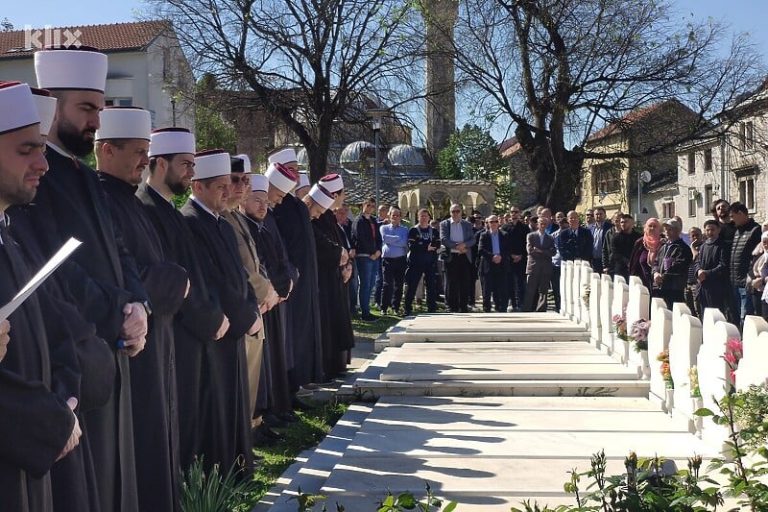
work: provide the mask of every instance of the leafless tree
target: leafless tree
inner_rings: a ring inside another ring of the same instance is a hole
[[[568,208],[575,206],[584,159],[639,155],[589,151],[589,134],[609,123],[620,124],[625,115],[641,106],[676,99],[696,113],[683,129],[674,129],[663,145],[642,148],[647,153],[666,151],[712,125],[740,94],[757,86],[763,75],[762,65],[745,36],[736,36],[728,49],[723,26],[711,21],[702,22],[674,17],[667,2],[652,0],[464,0],[456,29],[456,57],[461,79],[469,82],[478,99],[476,111],[510,123],[537,178],[538,202]]]
[[[261,108],[284,123],[297,137],[307,151],[311,180],[315,180],[324,174],[335,122],[365,122],[365,111],[375,102],[393,110],[420,97],[424,80],[413,72],[421,67],[419,56],[423,46],[419,15],[408,0],[152,0],[157,8],[156,14],[172,21],[196,71],[212,74],[230,99],[243,92],[239,106]]]

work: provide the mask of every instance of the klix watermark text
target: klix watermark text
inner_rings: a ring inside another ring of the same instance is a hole
[[[78,29],[65,29],[53,28],[50,26],[46,26],[42,29],[35,29],[29,25],[25,25],[24,30],[24,48],[33,49],[42,49],[48,47],[70,47],[79,48],[83,43],[79,40],[83,33]]]

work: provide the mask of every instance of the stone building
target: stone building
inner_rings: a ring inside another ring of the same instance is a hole
[[[509,180],[513,187],[515,194],[515,201],[520,208],[528,209],[536,204],[537,200],[537,189],[535,173],[531,170],[526,157],[516,137],[512,137],[502,142],[498,148],[503,158],[507,159],[509,166]]]
[[[577,210],[581,211],[598,206],[605,207],[609,216],[617,210],[635,215],[636,219],[643,221],[650,216],[663,217],[666,212],[656,209],[678,193],[663,183],[674,175],[677,164],[677,158],[673,147],[652,153],[651,149],[661,147],[693,132],[698,120],[698,115],[677,100],[669,100],[634,110],[623,118],[608,125],[590,136],[585,147],[586,151],[606,155],[606,158],[586,158],[583,164],[583,173]],[[644,171],[650,174],[649,185],[643,185],[639,178]],[[630,156],[609,156],[614,154]]]
[[[195,82],[191,68],[181,48],[173,26],[169,21],[150,21],[41,29],[42,35],[34,40],[29,39],[23,30],[0,32],[0,80],[16,80],[36,84],[33,61],[33,53],[40,45],[55,44],[55,34],[61,34],[68,30],[74,34],[80,33],[77,39],[81,45],[97,48],[108,55],[108,70],[105,97],[107,106],[132,106],[147,109],[151,115],[153,128],[175,126],[187,128],[194,131],[194,106],[190,100]]]
[[[700,226],[710,217],[711,204],[720,197],[730,202],[739,201],[746,205],[750,212],[759,223],[768,220],[768,186],[766,174],[768,167],[768,108],[768,80],[758,90],[746,95],[729,110],[722,124],[703,133],[693,142],[680,145],[677,149],[677,177],[679,185],[679,192],[674,199],[675,208],[686,224]]]
[[[466,215],[476,211],[487,217],[492,213],[495,200],[495,192],[493,183],[481,180],[449,180],[428,178],[404,183],[398,187],[397,197],[397,203],[403,214],[403,217],[413,220],[417,218],[417,213],[420,208],[427,208],[435,219],[442,219],[449,216],[450,205],[454,203],[460,204]]]

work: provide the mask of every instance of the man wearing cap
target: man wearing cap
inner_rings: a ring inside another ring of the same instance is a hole
[[[330,174],[321,178],[312,188],[304,200],[309,203],[311,215],[315,215],[312,220],[318,261],[318,275],[320,295],[320,311],[323,354],[323,368],[326,379],[333,379],[345,373],[354,339],[351,324],[351,314],[345,306],[349,301],[344,280],[351,274],[344,272],[349,256],[343,246],[332,209],[343,202],[344,195],[342,177],[336,174]]]
[[[268,345],[265,355],[265,362],[268,369],[268,395],[259,400],[259,406],[265,412],[264,417],[265,424],[270,427],[286,422],[293,422],[296,418],[292,412],[292,396],[289,377],[288,353],[292,348],[287,338],[286,309],[284,302],[289,296],[296,280],[290,271],[288,261],[279,254],[278,243],[263,223],[268,215],[268,202],[267,195],[269,187],[268,179],[262,175],[252,175],[251,191],[240,205],[240,213],[246,221],[249,232],[260,255],[262,263],[265,267],[271,283],[280,299],[280,303],[265,314],[264,319]]]
[[[246,354],[248,369],[249,391],[249,403],[252,407],[254,439],[258,440],[261,436],[274,437],[274,433],[266,424],[262,426],[260,410],[265,409],[266,397],[271,396],[273,385],[272,374],[268,372],[266,378],[262,378],[262,369],[269,366],[267,359],[270,354],[263,350],[267,342],[269,348],[281,351],[278,361],[274,361],[275,374],[274,378],[286,383],[279,388],[287,394],[287,371],[285,367],[284,342],[280,333],[274,327],[266,325],[267,315],[277,306],[279,298],[268,277],[268,272],[248,227],[246,218],[239,211],[240,205],[250,190],[251,169],[249,156],[243,154],[232,158],[230,186],[226,210],[222,212],[222,216],[232,226],[237,238],[239,255],[248,276],[249,283],[255,294],[266,327],[254,336],[246,336]]]
[[[166,260],[176,263],[185,269],[190,283],[189,291],[173,321],[178,402],[177,411],[179,429],[179,467],[186,469],[201,452],[200,434],[202,430],[203,400],[209,395],[211,383],[202,372],[207,367],[216,341],[222,338],[229,328],[229,321],[204,276],[194,238],[185,219],[175,207],[173,197],[184,195],[189,189],[194,172],[195,139],[193,134],[182,128],[164,128],[152,131],[149,149],[149,174],[145,182],[140,184],[136,193],[158,233]]]
[[[692,252],[688,245],[683,242],[680,236],[681,232],[681,225],[676,219],[669,219],[664,222],[663,226],[666,236],[666,241],[661,247],[652,267],[653,277],[653,295],[664,299],[667,306],[671,311],[674,302],[685,302],[684,295],[689,270],[692,260]]]
[[[304,202],[309,189],[309,181],[305,175],[299,175],[299,182],[294,195],[290,194],[284,197],[280,204],[272,205],[272,213],[290,262],[295,267],[299,277],[286,303],[287,309],[287,321],[294,352],[294,366],[289,374],[292,389],[324,381],[322,365],[322,347],[320,321],[317,259],[313,228],[310,222],[310,214]],[[293,171],[298,171],[295,151],[289,148],[270,156],[271,162],[281,164]]]
[[[151,307],[132,258],[112,222],[107,202],[95,173],[78,159],[92,152],[95,132],[99,125],[99,112],[103,109],[107,66],[107,55],[84,47],[78,50],[46,50],[36,52],[34,57],[38,86],[48,89],[58,99],[57,114],[48,137],[47,158],[50,170],[42,179],[33,206],[18,211],[27,229],[34,233],[43,256],[49,257],[71,236],[83,242],[81,250],[75,252],[62,269],[72,294],[84,317],[96,325],[97,333],[113,350],[118,369],[115,390],[106,406],[82,413],[93,457],[101,508],[105,510],[130,511],[137,509],[135,468],[133,462],[133,425],[130,400],[130,380],[128,357],[134,357],[143,349]]]
[[[135,457],[140,510],[173,510],[178,508],[179,467],[177,402],[173,329],[173,319],[183,300],[189,283],[185,269],[174,263],[166,261],[158,234],[135,192],[142,179],[142,174],[149,162],[148,155],[151,127],[150,111],[137,108],[108,108],[101,112],[100,126],[95,135],[95,149],[98,175],[109,200],[113,219],[123,237],[124,244],[134,257],[153,310],[151,315],[145,353],[130,363],[134,426]]]
[[[230,154],[219,149],[195,154],[195,175],[192,182],[192,194],[181,210],[195,237],[205,274],[231,324],[225,336],[216,342],[210,354],[208,372],[211,390],[202,410],[207,412],[206,422],[202,427],[202,450],[207,468],[217,463],[228,470],[241,459],[244,469],[242,477],[246,479],[252,470],[251,413],[244,339],[245,334],[256,335],[262,328],[262,321],[254,292],[249,284],[238,249],[236,235],[230,224],[220,214],[226,210],[230,184],[231,164]]]
[[[51,350],[44,316],[45,292],[41,289],[22,304],[7,320],[0,321],[0,431],[0,493],[4,509],[19,511],[53,511],[51,483],[48,472],[57,460],[67,456],[77,446],[81,433],[78,421],[73,411],[77,405],[77,398],[67,399],[51,390],[54,385]],[[1,83],[0,88],[0,110],[4,114],[0,120],[0,152],[4,157],[0,161],[0,303],[6,304],[33,275],[19,246],[11,236],[6,211],[12,204],[26,204],[34,198],[39,181],[48,168],[43,152],[44,140],[41,135],[40,116],[28,85],[16,83]]]

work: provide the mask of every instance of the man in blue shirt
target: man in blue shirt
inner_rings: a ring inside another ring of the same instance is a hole
[[[382,293],[382,313],[386,315],[390,306],[396,315],[399,311],[403,292],[403,286],[406,268],[406,257],[408,246],[408,229],[401,225],[401,210],[396,207],[391,207],[389,211],[389,223],[380,226],[380,231],[383,244],[382,259],[383,282]]]

